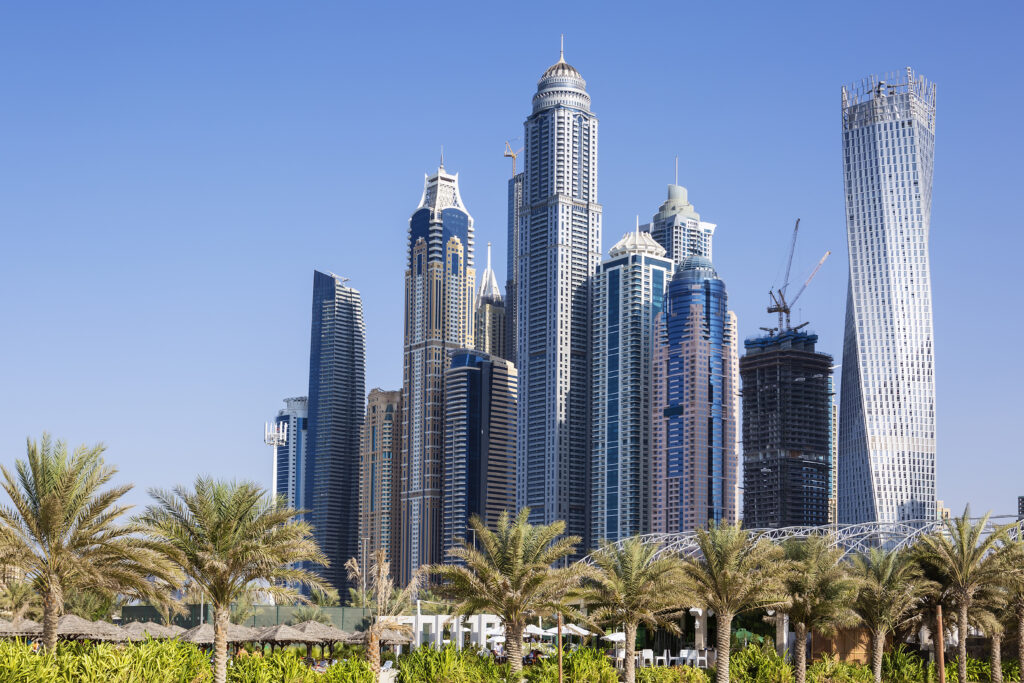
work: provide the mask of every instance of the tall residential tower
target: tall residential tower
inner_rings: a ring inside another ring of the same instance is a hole
[[[524,122],[525,156],[520,214],[516,305],[517,315],[517,353],[520,387],[518,451],[518,506],[530,506],[533,524],[566,520],[568,533],[582,536],[584,549],[589,547],[589,474],[590,360],[589,356],[590,310],[589,279],[601,261],[601,207],[598,203],[597,170],[598,119],[590,109],[591,102],[582,75],[562,57],[542,74],[532,101],[532,112]]]
[[[375,388],[370,391],[367,399],[366,416],[362,432],[360,490],[360,538],[366,547],[366,558],[378,549],[383,548],[393,573],[397,566],[395,561],[399,544],[398,532],[400,515],[399,496],[400,489],[401,417],[401,390],[387,391]],[[364,556],[360,554],[360,563]]]
[[[420,566],[440,562],[442,537],[441,515],[444,445],[444,374],[454,350],[473,347],[473,332],[475,284],[473,222],[460,196],[457,176],[445,172],[443,161],[435,175],[426,177],[422,197],[409,222],[407,261],[405,279],[405,327],[402,402],[401,549],[398,578],[405,585]]]
[[[308,401],[306,396],[284,399],[285,407],[279,411],[275,421],[276,425],[285,425],[285,443],[276,446],[275,490],[278,496],[284,497],[288,506],[297,509],[304,509],[305,504],[303,475],[307,458],[308,442]]]
[[[842,92],[843,166],[850,270],[843,355],[839,429],[839,522],[847,523],[936,518],[936,465],[934,355],[930,274],[928,248],[932,189],[936,88],[907,68],[906,73],[883,80],[873,76]]]
[[[343,564],[356,555],[359,547],[359,486],[360,432],[364,415],[365,385],[365,331],[360,293],[345,285],[346,278],[316,271],[314,275],[308,406],[308,432],[309,456],[306,461],[304,505],[311,511],[307,518],[312,523],[314,538],[331,563],[319,572],[337,589],[344,592],[350,585]]]
[[[491,246],[488,242],[487,265],[483,273],[476,301],[474,338],[477,350],[500,358],[509,359],[506,331],[508,312],[500,291],[495,274],[491,267]]]

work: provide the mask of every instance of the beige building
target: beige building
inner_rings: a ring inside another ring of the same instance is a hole
[[[373,388],[368,395],[366,417],[362,430],[360,456],[360,538],[361,548],[360,563],[368,562],[372,552],[383,547],[394,572],[395,556],[400,543],[398,534],[400,514],[401,395],[399,390],[389,391]]]

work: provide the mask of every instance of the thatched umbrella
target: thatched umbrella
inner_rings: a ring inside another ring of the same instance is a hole
[[[172,636],[168,629],[163,625],[153,622],[130,622],[122,628],[129,640],[136,641],[142,641],[149,637],[156,639],[168,638]]]
[[[409,644],[413,641],[411,636],[398,630],[386,628],[379,633],[379,640],[381,644],[388,645],[404,645]],[[349,644],[364,645],[368,643],[370,634],[366,631],[353,633],[345,642]]]
[[[305,633],[285,624],[273,625],[260,630],[257,635],[257,641],[262,643],[279,644],[306,643],[305,644],[321,642],[318,638],[310,634]]]
[[[315,638],[313,642],[326,643],[345,642],[354,635],[343,631],[329,624],[325,624],[315,621],[306,621],[294,626],[294,629]]]
[[[0,636],[7,637],[37,637],[41,635],[42,631],[42,625],[29,619],[23,619],[9,624],[0,631]]]
[[[177,637],[183,634],[187,630],[182,627],[175,624],[168,624],[163,626],[164,630],[169,635],[166,637],[172,638]]]
[[[93,622],[73,614],[65,614],[58,620],[57,629],[57,636],[67,639],[122,642],[127,640],[127,636],[122,629],[108,622],[99,621]]]
[[[214,628],[212,624],[206,623],[188,630],[179,635],[179,639],[184,642],[189,642],[202,645],[209,645],[214,643]],[[227,630],[227,643],[258,642],[258,630],[229,623]]]

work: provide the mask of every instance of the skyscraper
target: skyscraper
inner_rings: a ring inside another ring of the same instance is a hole
[[[360,487],[360,539],[365,545],[366,557],[379,548],[384,548],[388,562],[394,570],[400,515],[399,497],[400,487],[401,420],[401,390],[385,391],[375,387],[368,395],[366,413],[362,431]],[[363,563],[364,556],[360,554],[359,559]]]
[[[667,200],[662,204],[650,223],[643,225],[641,229],[648,232],[666,251],[666,256],[678,266],[688,256],[701,256],[712,260],[712,240],[716,225],[702,220],[692,204],[688,200],[687,189],[677,184],[669,184]]]
[[[443,160],[436,174],[426,177],[421,201],[409,220],[407,269],[405,276],[405,322],[402,409],[403,430],[402,441],[401,535],[402,545],[398,576],[403,585],[421,565],[437,563],[441,560],[441,507],[444,437],[444,374],[454,350],[473,347],[473,328],[475,288],[473,221],[460,196],[457,176],[445,172]]]
[[[360,292],[345,285],[346,278],[314,271],[308,413],[308,431],[309,455],[305,475],[305,501],[315,540],[330,562],[330,567],[320,569],[321,575],[343,593],[350,585],[343,565],[348,559],[357,555],[359,544],[359,480],[360,436],[365,396],[365,331]]]
[[[518,288],[519,250],[521,245],[519,240],[520,224],[520,213],[523,197],[523,173],[515,173],[515,157],[513,157],[513,177],[508,180],[507,253],[507,264],[505,296],[506,300],[506,350],[508,359],[518,366],[517,351],[517,329],[518,311],[517,304]]]
[[[737,503],[739,396],[736,315],[728,309],[726,289],[707,257],[689,256],[679,265],[669,286],[665,313],[658,316],[654,365],[654,447],[652,489],[652,532],[672,533],[704,527],[710,522],[735,522],[738,517]]]
[[[517,375],[515,366],[507,360],[478,351],[464,349],[453,352],[450,368],[445,373],[445,426],[443,514],[443,549],[445,553],[468,537],[470,516],[477,515],[485,525],[493,529],[501,512],[515,513],[515,456],[517,397]]]
[[[305,499],[303,475],[308,447],[308,402],[307,397],[284,398],[285,408],[278,412],[275,423],[286,425],[286,440],[284,444],[276,446],[275,490],[278,496],[284,496],[288,506],[297,509],[303,509]]]
[[[779,528],[791,526],[816,526],[828,524],[830,519],[832,418],[831,376],[832,356],[815,351],[817,335],[796,329],[789,329],[745,341],[746,353],[739,362],[742,385],[744,490],[743,503],[743,524],[750,528]]]
[[[842,92],[843,164],[850,271],[842,368],[840,419],[839,522],[849,523],[935,518],[935,398],[932,311],[928,247],[932,188],[936,87],[907,69],[904,75],[886,80],[871,77]]]
[[[590,522],[588,507],[589,480],[589,321],[590,309],[589,280],[601,260],[601,207],[597,202],[597,160],[598,120],[591,110],[585,81],[577,70],[566,63],[563,56],[542,74],[532,101],[532,112],[524,122],[525,158],[518,255],[519,261],[516,299],[520,396],[518,428],[518,505],[531,507],[531,523],[567,522],[567,533],[581,535],[587,548]]]
[[[490,243],[488,243],[487,266],[483,273],[478,294],[476,298],[475,329],[474,339],[477,349],[487,354],[508,359],[508,351],[506,334],[507,310],[498,287],[496,277],[491,267],[491,258]]]
[[[595,545],[601,540],[617,541],[633,535],[649,533],[651,524],[652,384],[651,366],[654,349],[654,325],[656,316],[662,312],[666,284],[671,278],[673,263],[665,257],[665,250],[646,232],[636,230],[625,235],[609,252],[609,258],[599,268],[592,281],[592,338],[591,539]]]

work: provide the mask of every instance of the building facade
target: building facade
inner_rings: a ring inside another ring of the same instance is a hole
[[[932,186],[935,121],[935,87],[908,69],[903,75],[886,80],[870,77],[857,86],[842,89],[843,166],[850,270],[842,367],[840,418],[839,522],[846,523],[936,518],[935,474],[936,457],[934,359],[931,292],[928,248]]]
[[[476,298],[475,329],[474,337],[476,349],[490,355],[508,359],[507,334],[506,328],[508,317],[506,307],[497,283],[497,279],[491,267],[491,246],[488,242],[487,266],[483,273],[479,290]]]
[[[314,271],[308,408],[308,457],[306,461],[304,505],[311,511],[307,517],[313,527],[314,538],[331,563],[318,571],[336,588],[344,593],[350,585],[343,565],[350,558],[356,556],[359,548],[359,475],[360,441],[365,395],[365,330],[360,293],[344,284],[346,279],[335,275]]]
[[[657,318],[653,375],[654,389],[652,505],[652,532],[673,533],[704,527],[711,523],[736,523],[738,516],[739,387],[736,316],[728,307],[726,288],[708,259],[694,255],[682,260],[669,285],[665,312]]]
[[[420,566],[440,562],[442,541],[441,512],[444,448],[444,376],[453,350],[473,347],[475,285],[473,221],[460,196],[457,175],[445,172],[443,162],[436,173],[426,178],[421,201],[409,221],[407,262],[405,280],[405,323],[402,402],[401,513],[401,553],[397,575],[404,585]]]
[[[520,396],[519,411],[517,507],[530,506],[532,524],[565,520],[568,533],[583,537],[582,549],[589,547],[589,478],[590,360],[589,356],[590,312],[589,280],[601,261],[601,217],[597,181],[598,119],[591,110],[585,82],[580,73],[561,58],[540,77],[532,102],[532,112],[524,122],[525,158],[519,241],[516,299]]]
[[[591,538],[594,545],[603,540],[615,542],[634,535],[649,533],[651,524],[652,375],[655,317],[663,311],[666,284],[671,280],[673,265],[665,256],[665,249],[647,233],[638,230],[624,236],[609,252],[609,258],[599,268],[592,281],[592,335]]]
[[[470,537],[469,519],[476,514],[487,527],[494,529],[499,515],[505,511],[515,515],[516,496],[515,487],[517,396],[517,374],[515,366],[507,360],[475,350],[461,349],[453,353],[450,367],[445,373],[445,426],[443,516],[443,549],[445,553]]]
[[[520,214],[523,198],[523,173],[514,173],[508,182],[507,249],[507,263],[505,296],[506,310],[506,345],[507,359],[518,365],[517,352],[517,325],[518,307],[517,309],[519,254],[520,243],[519,236],[521,219]]]
[[[739,363],[742,385],[743,483],[743,524],[750,528],[773,528],[826,525],[830,522],[832,438],[831,356],[815,351],[817,335],[799,330],[790,330],[746,340],[746,352]]]
[[[362,431],[360,485],[360,538],[366,549],[365,557],[369,557],[379,548],[384,548],[390,567],[395,568],[395,554],[399,545],[400,495],[401,481],[400,477],[401,431],[401,390],[385,391],[375,387],[368,395],[366,413]],[[359,555],[362,563],[364,555]]]
[[[284,399],[285,407],[279,411],[275,419],[275,424],[284,426],[286,437],[285,443],[275,447],[275,479],[274,494],[284,498],[289,508],[304,509],[305,500],[303,475],[308,448],[308,399],[304,396]]]
[[[671,260],[678,266],[687,256],[700,256],[712,260],[712,240],[716,225],[702,220],[688,199],[687,188],[675,184],[669,184],[667,200],[662,204],[650,223],[640,228],[649,233],[666,251],[666,257]]]

